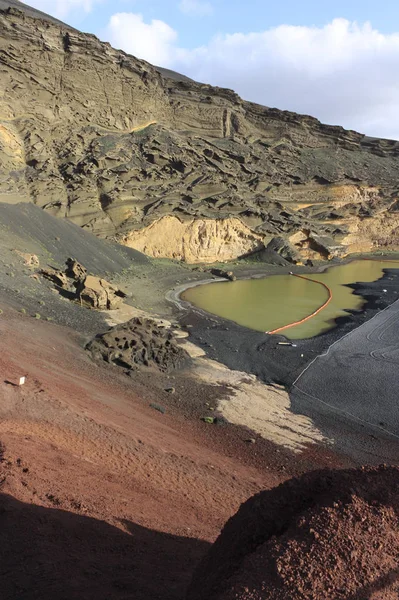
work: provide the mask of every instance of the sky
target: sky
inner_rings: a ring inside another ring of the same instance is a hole
[[[326,123],[343,126],[373,136],[399,139],[399,0],[272,0],[29,0],[29,4],[54,16],[83,31],[93,33],[114,46],[154,64],[176,70],[199,81],[233,89],[244,98],[264,105],[311,115]]]

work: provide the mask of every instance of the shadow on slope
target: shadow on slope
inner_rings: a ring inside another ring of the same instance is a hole
[[[149,263],[148,259],[144,254],[132,249],[100,239],[70,221],[52,216],[40,208],[30,203],[8,204],[0,202],[0,245],[8,248],[15,247],[21,250],[43,256],[43,253],[61,265],[65,263],[66,258],[71,255],[85,266],[89,273],[100,276],[106,272],[114,274],[135,264],[145,265]]]
[[[1,532],[0,555],[0,575],[1,597],[5,600],[55,600],[104,600],[132,598],[136,600],[179,600],[183,597],[194,567],[209,546],[207,542],[156,532],[126,520],[123,524],[128,532],[123,531],[102,521],[57,509],[51,509],[22,503],[8,495],[0,494],[0,524]]]

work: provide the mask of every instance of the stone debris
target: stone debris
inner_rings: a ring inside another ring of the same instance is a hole
[[[202,421],[209,424],[215,424],[216,417],[210,417],[206,416],[201,418]]]
[[[159,412],[162,414],[166,414],[166,409],[158,404],[152,403],[151,402],[150,407]]]

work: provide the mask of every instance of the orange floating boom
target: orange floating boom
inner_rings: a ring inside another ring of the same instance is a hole
[[[271,335],[278,333],[287,329],[301,324],[312,318],[322,311],[331,302],[332,298],[332,292],[330,288],[324,283],[298,274],[290,273],[290,275],[310,281],[318,284],[322,286],[327,290],[328,294],[328,299],[319,308],[309,315],[302,319],[298,321],[288,324],[284,326],[268,332],[264,332]]]

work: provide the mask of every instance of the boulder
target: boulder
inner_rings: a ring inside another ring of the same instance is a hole
[[[334,239],[328,236],[323,236],[310,233],[308,240],[309,248],[314,251],[319,253],[324,259],[329,259],[342,256],[345,252],[345,248],[341,245],[334,241]]]
[[[69,282],[67,277],[64,272],[49,267],[41,270],[39,272],[44,278],[49,280],[57,286],[64,289],[69,289]]]
[[[118,308],[126,296],[126,294],[105,280],[91,275],[87,275],[84,280],[78,280],[76,287],[76,295],[79,300],[90,307],[102,310],[110,310]]]
[[[66,262],[66,268],[65,272],[68,277],[78,282],[82,281],[86,278],[87,274],[86,268],[77,261],[69,257]]]
[[[232,271],[226,271],[222,269],[217,268],[213,268],[212,270],[211,268],[211,273],[216,276],[219,277],[227,279],[231,281],[235,281],[236,277]]]
[[[295,247],[282,237],[274,237],[269,243],[266,248],[266,253],[270,255],[270,253],[276,254],[288,262],[292,264],[296,264],[302,261],[299,253]]]

